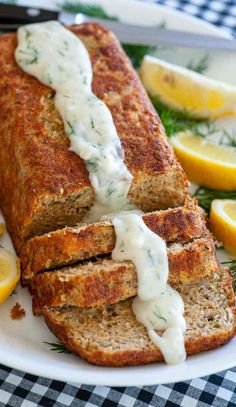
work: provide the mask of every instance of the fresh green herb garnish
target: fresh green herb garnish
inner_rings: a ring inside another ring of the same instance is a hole
[[[50,346],[51,347],[50,350],[55,351],[58,353],[62,353],[71,354],[72,352],[68,349],[60,342],[59,341],[55,343],[47,342],[43,342],[46,344]]]
[[[147,250],[148,257],[152,265],[154,266],[155,264],[151,250],[149,250],[151,249]]]
[[[199,126],[203,124],[207,124],[209,122],[206,120],[199,120],[191,118],[188,114],[189,113],[177,111],[167,106],[157,98],[149,95],[151,99],[154,106],[158,113],[168,136],[170,137],[179,132],[187,130],[192,131],[199,134],[200,130],[199,131]]]
[[[106,19],[111,20],[118,20],[116,16],[108,15],[102,7],[96,5],[84,4],[77,2],[70,1],[66,1],[61,4],[60,5],[61,9],[74,13],[81,13],[87,15],[91,17]]]
[[[167,323],[167,322],[166,318],[165,318],[157,313],[158,312],[153,311],[153,313],[158,319],[162,320]]]
[[[139,68],[145,55],[149,54],[150,55],[152,54],[159,49],[163,49],[165,47],[161,46],[157,46],[139,45],[122,44],[124,49],[126,53],[129,57],[134,67],[137,69]],[[158,28],[162,28],[163,30],[166,26],[166,24],[164,21],[159,24],[158,23]]]
[[[236,134],[233,130],[232,134],[225,130],[222,130],[222,133],[221,138],[219,142],[220,144],[236,148]]]
[[[27,29],[25,29],[25,36],[26,40],[30,38],[29,37],[33,34]]]
[[[153,311],[153,313],[158,319],[162,320],[167,323],[167,319],[163,317],[160,313],[159,309],[157,305],[155,305],[155,307],[156,311]]]
[[[167,136],[171,137],[172,136],[179,132],[186,131],[190,131],[194,134],[203,137],[209,137],[210,142],[210,135],[219,135],[219,139],[218,143],[229,147],[236,147],[236,133],[234,132],[230,133],[223,129],[217,128],[215,123],[206,119],[195,119],[191,117],[188,112],[174,110],[163,103],[156,97],[149,96],[155,108],[158,113],[163,124],[165,128]]]
[[[223,265],[229,268],[231,272],[232,276],[234,280],[234,291],[236,291],[236,259],[232,259],[232,260],[220,263]]]
[[[63,10],[64,10],[76,13],[80,13],[85,14],[91,17],[93,17],[111,20],[118,20],[118,18],[114,16],[108,15],[103,8],[99,6],[72,2],[70,1],[66,1],[60,5]],[[122,44],[128,56],[132,62],[135,68],[139,68],[143,58],[147,54],[152,53],[155,47],[148,46],[144,45],[136,45]],[[163,23],[161,26],[163,27]]]
[[[95,128],[93,118],[90,118],[91,126],[93,130]],[[95,145],[94,147],[96,147]]]
[[[5,0],[4,3],[13,4],[17,4],[17,1],[19,0]]]
[[[30,52],[25,52],[21,50],[20,49],[19,53],[24,54],[26,58],[28,57],[28,59],[25,59],[22,61],[26,64],[33,64],[38,62],[38,51],[34,48],[30,48],[28,45],[29,51]]]
[[[61,56],[65,57],[65,55],[59,48],[58,52]]]
[[[194,194],[195,197],[197,197],[199,205],[208,213],[209,213],[212,201],[215,199],[232,199],[236,200],[236,191],[222,191],[212,190],[207,188],[201,187],[200,186]]]
[[[204,123],[204,126],[198,126],[197,131],[197,135],[204,137],[208,137],[210,142],[211,140],[211,135],[218,136],[218,144],[223,145],[229,147],[236,147],[236,134],[233,130],[232,133],[231,133],[225,130],[226,129],[218,128],[217,126],[214,122],[210,121]]]
[[[108,188],[107,188],[105,196],[108,197],[110,197],[116,190],[114,186],[114,182],[111,182]]]
[[[70,135],[75,135],[75,130],[71,123],[68,121],[67,122],[67,123],[69,127],[70,131]]]
[[[97,171],[98,173],[99,165],[99,159],[93,158],[93,160],[87,160],[87,164],[92,172],[96,173]]]
[[[138,45],[122,44],[124,49],[126,53],[130,59],[134,67],[134,68],[138,69],[140,66],[143,59],[146,54],[150,54],[153,53],[156,48],[152,46],[144,45]]]
[[[195,62],[191,61],[187,64],[186,68],[194,71],[198,73],[202,74],[207,70],[209,63],[209,54],[205,54],[199,61],[194,63]]]

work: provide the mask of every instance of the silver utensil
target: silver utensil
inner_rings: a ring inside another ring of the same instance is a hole
[[[96,22],[103,25],[114,32],[122,43],[131,44],[153,45],[154,46],[160,44],[172,46],[177,46],[193,48],[199,48],[222,51],[236,51],[236,40],[195,33],[174,30],[156,27],[145,26],[141,26],[97,18],[92,18],[83,14],[75,14],[63,11],[59,12],[51,10],[3,4],[0,3],[0,29],[16,29],[21,25],[29,23],[40,22],[50,20],[58,20],[65,24],[80,24],[86,22]]]

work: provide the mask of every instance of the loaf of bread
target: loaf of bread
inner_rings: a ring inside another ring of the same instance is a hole
[[[5,34],[0,37],[0,140],[1,144],[0,155],[0,198],[1,208],[6,220],[8,229],[18,252],[23,242],[30,237],[52,231],[64,226],[73,226],[79,222],[94,202],[94,194],[85,165],[81,158],[69,150],[69,142],[65,133],[62,120],[54,106],[54,91],[22,71],[15,62],[14,53],[16,46],[16,34]],[[188,185],[186,177],[175,157],[172,149],[168,142],[162,125],[136,73],[115,36],[108,30],[98,25],[90,23],[69,28],[83,41],[88,50],[93,67],[93,92],[104,101],[110,110],[125,153],[125,163],[134,177],[129,194],[131,200],[144,211],[149,211],[182,205],[185,199]]]
[[[85,164],[80,156],[69,150],[70,144],[65,132],[62,120],[54,105],[54,91],[20,69],[15,60],[16,34],[5,34],[0,37],[0,203],[12,240],[22,262],[22,282],[28,285],[33,297],[33,311],[35,315],[43,314],[48,327],[63,343],[71,351],[94,364],[114,366],[135,365],[164,360],[160,351],[149,339],[145,327],[135,319],[131,305],[133,297],[137,294],[138,284],[136,269],[132,261],[114,262],[110,255],[115,246],[116,238],[114,229],[111,222],[80,223],[95,201],[95,196]],[[187,179],[170,146],[159,118],[130,62],[116,37],[108,30],[96,24],[90,23],[67,28],[81,39],[88,51],[93,69],[93,91],[109,108],[124,151],[124,161],[133,178],[129,194],[130,201],[145,212],[143,219],[147,226],[166,241],[170,273],[169,282],[181,295],[184,301],[187,326],[185,341],[187,353],[192,354],[219,346],[235,335],[235,313],[232,280],[227,270],[219,270],[213,240],[206,227],[204,213],[189,196]]]

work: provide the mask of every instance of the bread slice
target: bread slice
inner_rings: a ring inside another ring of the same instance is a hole
[[[93,262],[89,262],[61,269],[51,272],[46,272],[35,276],[30,285],[30,290],[33,297],[33,311],[34,315],[40,315],[42,311],[42,306],[57,307],[65,305],[72,305],[82,307],[92,307],[107,304],[115,303],[130,297],[137,295],[137,276],[135,267],[132,262],[123,262],[117,263],[110,259],[104,259]],[[213,242],[211,238],[206,238],[198,239],[186,245],[174,244],[168,248],[169,270],[170,274],[169,281],[172,286],[193,281],[215,272],[218,268]]]
[[[116,239],[114,228],[110,222],[100,222],[92,224],[81,224],[75,227],[64,228],[41,236],[32,238],[26,242],[21,251],[22,273],[22,280],[25,281],[39,272],[65,266],[103,254],[111,253],[114,248]],[[205,224],[205,217],[202,209],[196,205],[194,201],[190,200],[186,206],[157,212],[150,213],[143,215],[143,219],[147,226],[155,233],[161,236],[167,243],[176,242],[184,243],[196,238],[203,236],[208,233]]]
[[[97,365],[114,366],[140,365],[163,360],[161,352],[149,339],[145,328],[135,318],[131,308],[132,298],[113,305],[109,305],[99,308],[92,308],[86,309],[70,306],[66,306],[59,308],[44,308],[43,312],[45,320],[49,328],[64,345],[74,353],[89,362]],[[185,315],[187,326],[185,341],[186,350],[188,355],[216,348],[230,340],[236,334],[236,311],[234,305],[234,294],[232,286],[232,279],[230,273],[225,269],[218,272],[212,273],[209,278],[178,286],[177,289],[183,298],[185,306]]]
[[[54,92],[21,70],[15,62],[14,53],[16,46],[16,34],[5,34],[0,37],[0,144],[0,204],[15,246],[18,252],[23,241],[33,236],[42,234],[66,226],[72,226],[79,222],[94,202],[94,194],[85,165],[79,156],[69,150],[69,142],[64,131],[62,120],[54,106]],[[182,205],[187,193],[188,181],[167,140],[162,124],[129,60],[115,36],[108,30],[96,24],[90,23],[69,28],[73,32],[82,40],[89,52],[93,68],[93,92],[104,101],[110,110],[125,153],[125,163],[134,177],[129,195],[132,202],[145,211],[149,211]]]

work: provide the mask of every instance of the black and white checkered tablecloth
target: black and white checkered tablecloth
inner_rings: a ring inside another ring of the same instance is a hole
[[[123,388],[79,385],[74,386],[63,382],[41,378],[0,365],[0,407],[34,407],[38,406],[49,407],[55,406],[60,407],[68,406],[75,407],[144,407],[148,406],[163,407],[205,407],[209,406],[220,407],[231,407],[236,406],[236,368],[213,375],[184,382],[166,385]],[[159,0],[158,3],[173,7],[227,29],[236,35],[236,0]]]

